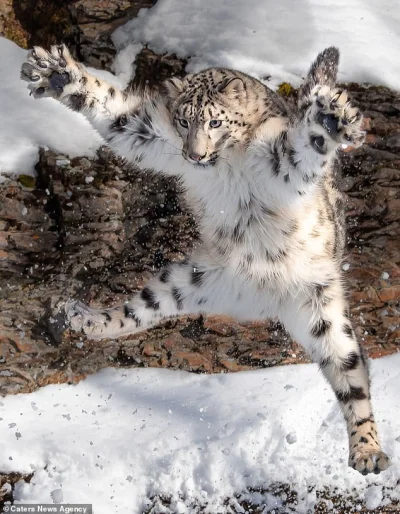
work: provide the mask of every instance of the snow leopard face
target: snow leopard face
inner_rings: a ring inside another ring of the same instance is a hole
[[[242,144],[248,141],[253,128],[258,120],[257,109],[249,109],[249,103],[255,104],[254,91],[249,94],[249,82],[259,82],[243,74],[222,69],[209,69],[194,75],[188,75],[184,80],[172,79],[166,82],[173,122],[176,129],[183,141],[183,157],[194,165],[207,166],[214,165],[224,150],[236,144]]]

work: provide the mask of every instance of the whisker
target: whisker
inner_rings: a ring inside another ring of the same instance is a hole
[[[171,143],[168,141],[163,141],[173,148],[179,151],[179,152],[183,151],[181,149],[175,146]]]

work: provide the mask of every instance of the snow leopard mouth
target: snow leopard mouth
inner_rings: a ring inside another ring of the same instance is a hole
[[[200,162],[194,163],[193,161],[189,161],[197,168],[206,168],[211,167],[215,165],[218,159],[218,156],[217,156],[205,162]]]

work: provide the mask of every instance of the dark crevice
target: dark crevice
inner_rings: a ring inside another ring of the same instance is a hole
[[[44,207],[45,211],[54,222],[54,227],[59,235],[56,245],[57,249],[63,249],[65,242],[65,231],[62,206],[58,196],[54,191],[52,180],[52,176],[48,172],[49,170],[43,166],[43,158],[44,150],[40,149],[40,159],[35,168],[37,172],[37,179],[36,183],[37,189],[45,191],[48,196],[47,202]]]

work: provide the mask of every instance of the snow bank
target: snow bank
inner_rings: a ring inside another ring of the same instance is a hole
[[[114,43],[121,48],[132,42],[147,44],[158,53],[170,52],[182,57],[189,57],[188,71],[193,72],[208,66],[222,66],[238,69],[260,78],[270,77],[269,84],[274,87],[285,80],[297,86],[318,52],[328,46],[335,45],[340,48],[342,55],[339,79],[343,81],[369,82],[400,89],[400,62],[398,55],[400,40],[400,8],[397,0],[354,0],[350,2],[346,0],[281,0],[277,1],[255,0],[225,0],[221,2],[213,0],[159,0],[153,8],[140,11],[139,16],[114,32]]]
[[[231,512],[222,502],[251,487],[266,487],[277,482],[290,483],[300,495],[296,512],[305,512],[315,504],[315,491],[307,493],[308,486],[336,488],[343,495],[353,490],[373,508],[385,502],[383,486],[394,487],[400,476],[400,354],[372,362],[372,392],[376,418],[379,424],[384,449],[392,456],[393,465],[381,475],[364,477],[347,466],[347,437],[344,422],[333,394],[315,365],[298,365],[256,371],[208,376],[158,369],[105,370],[76,385],[51,385],[31,394],[5,397],[0,404],[0,471],[35,472],[30,484],[20,483],[15,491],[18,502],[51,502],[51,495],[72,503],[93,503],[96,514],[115,512],[137,514],[143,512],[151,496],[161,494],[172,495],[171,511],[164,507],[160,512],[193,513],[192,502],[205,506],[204,512],[213,514]],[[267,494],[263,499],[271,509],[280,501]]]
[[[120,49],[113,66],[118,78],[104,71],[90,70],[103,78],[125,88],[134,71],[133,60],[145,43],[158,52],[174,52],[180,56],[189,58],[188,71],[192,72],[208,66],[225,66],[239,69],[263,80],[274,88],[284,80],[299,86],[302,77],[319,51],[330,45],[338,45],[342,52],[340,81],[363,81],[386,85],[400,89],[400,61],[397,56],[400,40],[400,10],[397,0],[385,0],[378,2],[371,0],[338,0],[334,2],[322,0],[281,0],[277,2],[261,0],[226,0],[220,3],[213,0],[159,0],[153,8],[142,10],[137,18],[120,27],[113,35],[114,44]],[[19,78],[19,69],[27,53],[8,40],[0,37],[0,99],[2,110],[0,121],[0,174],[33,174],[39,147],[43,146],[72,156],[82,155],[93,156],[102,139],[81,115],[73,113],[52,99],[44,99],[37,103],[29,96],[25,85]]]
[[[26,58],[27,52],[5,38],[0,38],[0,72],[2,79],[0,83],[0,102],[1,106],[0,127],[0,176],[5,173],[16,174],[34,174],[34,167],[38,159],[38,147],[47,147],[57,152],[68,154],[70,157],[85,155],[92,157],[102,142],[101,137],[81,114],[74,113],[55,100],[47,98],[38,101],[31,98],[25,84],[20,78],[20,71],[21,65]],[[116,85],[121,87],[121,81],[108,72],[90,69],[90,71]]]

